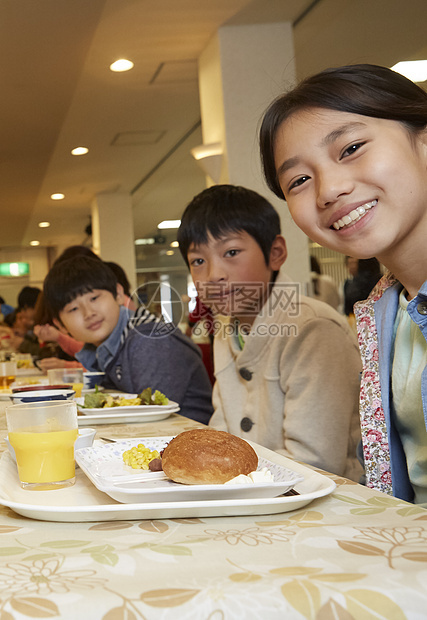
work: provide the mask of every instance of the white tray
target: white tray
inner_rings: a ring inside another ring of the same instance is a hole
[[[190,485],[175,483],[162,472],[156,472],[133,470],[123,463],[123,452],[141,443],[151,450],[162,451],[173,437],[142,437],[115,442],[111,444],[97,445],[76,450],[76,462],[98,489],[121,503],[143,503],[164,501],[190,501],[243,499],[276,497],[289,491],[299,482],[303,482],[303,476],[288,468],[263,458],[259,458],[258,469],[268,468],[274,477],[274,482],[243,484],[203,484]]]
[[[0,504],[10,507],[14,512],[30,518],[47,521],[72,522],[84,522],[180,518],[215,517],[245,515],[257,515],[283,513],[301,508],[316,499],[328,495],[334,490],[336,485],[331,479],[300,464],[257,445],[253,444],[259,456],[272,460],[303,475],[304,481],[296,485],[295,490],[300,494],[295,496],[283,496],[275,498],[164,502],[154,503],[124,504],[118,503],[107,495],[97,490],[81,470],[76,469],[76,483],[73,487],[51,491],[31,491],[20,489],[16,466],[8,452],[4,453],[0,461]]]

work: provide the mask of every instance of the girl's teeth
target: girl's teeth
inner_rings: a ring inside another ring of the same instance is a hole
[[[358,207],[333,224],[333,229],[338,230],[351,223],[357,221],[363,217],[371,208],[377,204],[377,200],[375,200]]]

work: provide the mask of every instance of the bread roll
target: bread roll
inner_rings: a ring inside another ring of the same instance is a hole
[[[174,481],[186,484],[222,484],[240,474],[248,474],[257,469],[258,459],[256,452],[245,440],[228,433],[211,429],[196,429],[179,433],[168,445],[162,453],[162,468],[166,475]]]

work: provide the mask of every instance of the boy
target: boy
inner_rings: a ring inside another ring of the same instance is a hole
[[[46,277],[44,284],[44,297],[56,327],[64,326],[73,338],[85,343],[84,348],[75,355],[87,370],[100,370],[106,373],[106,383],[123,392],[138,393],[148,387],[159,390],[171,400],[179,403],[182,415],[207,424],[212,413],[211,394],[211,385],[197,348],[171,324],[164,324],[143,306],[134,314],[119,303],[116,277],[104,262],[85,256],[78,256],[54,265]]]
[[[228,185],[218,185],[205,190],[193,199],[184,213],[178,235],[180,250],[189,268],[200,298],[216,315],[214,349],[215,382],[213,396],[214,412],[209,425],[261,444],[285,455],[357,481],[363,471],[355,454],[360,435],[358,408],[360,358],[356,341],[344,319],[333,309],[323,302],[298,295],[298,285],[290,281],[280,270],[287,256],[285,240],[280,234],[280,222],[278,214],[267,200],[249,189]]]

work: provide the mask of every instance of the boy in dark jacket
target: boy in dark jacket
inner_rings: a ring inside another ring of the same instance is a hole
[[[137,393],[148,387],[160,391],[173,401],[179,403],[182,415],[207,424],[212,413],[211,394],[211,385],[197,347],[171,323],[165,323],[153,315],[143,306],[134,314],[117,301],[117,278],[102,261],[82,256],[53,265],[45,280],[44,293],[46,303],[57,327],[65,327],[72,337],[86,344],[76,357],[87,370],[100,370],[106,373],[106,384],[124,392]]]

